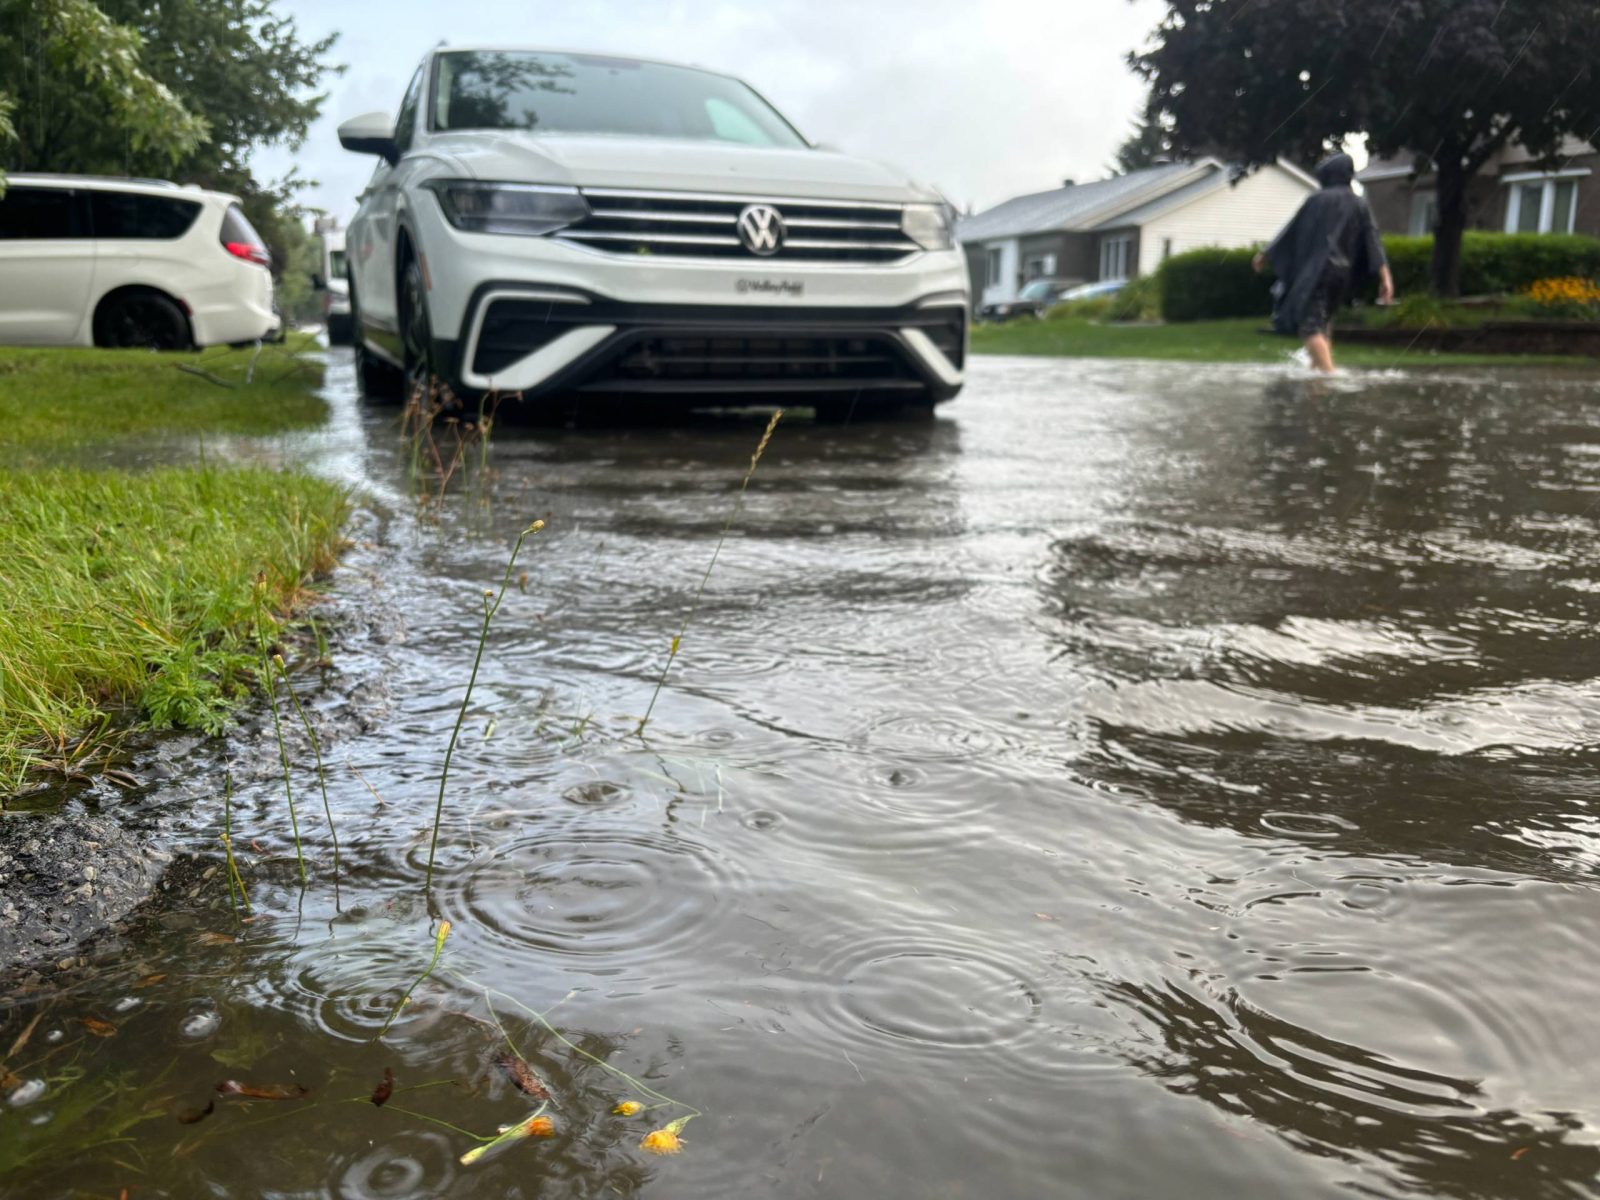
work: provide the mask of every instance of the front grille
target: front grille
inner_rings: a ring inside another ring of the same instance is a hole
[[[923,386],[893,338],[866,335],[778,335],[658,333],[633,341],[601,372],[585,384],[585,390],[647,392],[733,391],[748,387],[753,391],[910,390]]]
[[[686,192],[647,192],[617,189],[584,189],[583,193],[592,210],[589,218],[560,232],[559,238],[607,253],[702,259],[728,259],[772,263],[795,262],[869,264],[896,263],[918,252],[919,247],[901,231],[902,206],[898,204],[747,197]],[[756,255],[739,240],[738,217],[752,203],[768,204],[780,213],[787,234],[780,249],[773,255]]]

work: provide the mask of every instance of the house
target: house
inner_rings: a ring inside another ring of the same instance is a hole
[[[1282,160],[1231,183],[1229,167],[1215,158],[1167,163],[1096,182],[1074,185],[1070,181],[1055,190],[1017,197],[957,222],[957,236],[967,254],[975,305],[1012,301],[1026,282],[1039,277],[1086,281],[1123,279],[1150,272],[1169,255],[1203,246],[1242,246],[1270,240],[1318,186],[1312,177]]]
[[[1561,148],[1562,165],[1554,170],[1535,165],[1534,157],[1517,144],[1508,145],[1468,183],[1467,228],[1493,231],[1600,235],[1600,154],[1592,144],[1570,138]],[[1407,154],[1393,158],[1373,160],[1358,176],[1382,233],[1423,235],[1433,233],[1437,215],[1436,184],[1432,172],[1417,172],[1415,156]]]

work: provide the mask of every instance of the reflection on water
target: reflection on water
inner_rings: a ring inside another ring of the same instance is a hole
[[[343,635],[336,678],[376,676],[389,707],[364,727],[338,685],[316,703],[339,728],[330,780],[347,872],[337,906],[324,872],[300,894],[271,769],[242,769],[234,817],[260,919],[236,927],[205,877],[172,889],[99,966],[8,993],[0,1050],[37,1017],[0,1114],[0,1190],[8,1195],[471,1196],[1547,1196],[1600,1195],[1595,871],[1599,863],[1600,416],[1592,379],[1513,373],[1296,379],[1280,369],[979,360],[974,386],[937,421],[841,429],[785,422],[764,458],[644,740],[629,737],[733,501],[762,422],[727,418],[665,428],[500,431],[485,486],[416,519],[391,414],[360,409],[343,359],[329,375],[338,411],[323,434],[227,452],[313,464],[372,497],[339,589],[347,606],[398,610],[404,638]],[[481,592],[530,518],[548,521],[500,615],[456,757],[432,906],[454,924],[438,972],[378,1037],[431,950],[433,923],[420,895],[438,766],[474,648]],[[558,1134],[469,1168],[459,1154],[530,1108],[493,1065],[508,1035],[552,1087]],[[596,1060],[698,1110],[679,1157],[644,1155],[638,1138],[687,1108],[614,1116],[631,1085]],[[212,854],[219,751],[201,748],[195,809],[166,814],[184,846]],[[225,1101],[195,1125],[178,1121],[225,1078],[306,1085],[299,1101]],[[387,1066],[398,1087],[382,1110],[367,1099]],[[325,830],[310,820],[309,853],[323,862]]]

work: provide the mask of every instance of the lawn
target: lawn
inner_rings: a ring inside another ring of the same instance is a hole
[[[326,418],[318,364],[263,354],[252,383],[244,383],[248,354],[155,355],[133,352],[0,348],[0,438],[10,463],[0,470],[0,799],[42,768],[80,773],[96,762],[110,735],[143,724],[215,731],[256,683],[260,638],[275,640],[314,577],[332,566],[347,502],[342,488],[302,473],[201,464],[200,444],[206,436],[263,434],[314,426]],[[196,438],[195,462],[146,470],[97,470],[43,466],[63,450],[92,444]],[[193,364],[235,385],[231,389],[173,368],[178,361]]]
[[[978,325],[972,331],[971,348],[975,354],[1004,354],[1096,358],[1131,358],[1199,362],[1278,362],[1299,346],[1296,341],[1264,331],[1265,317],[1186,323],[1138,325],[1105,324],[1079,318],[1041,320],[1021,320],[998,325]],[[1594,360],[1580,357],[1497,356],[1464,354],[1409,353],[1382,346],[1339,345],[1335,337],[1335,357],[1342,366],[1373,368],[1413,366],[1506,365],[1531,366],[1595,366]]]
[[[75,447],[142,439],[216,435],[264,435],[321,424],[328,408],[316,391],[322,376],[320,361],[294,355],[309,343],[297,338],[284,347],[266,347],[256,361],[252,382],[246,384],[253,352],[219,347],[183,354],[65,348],[0,347],[0,451],[37,455]]]

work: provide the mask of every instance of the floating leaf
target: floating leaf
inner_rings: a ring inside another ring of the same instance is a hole
[[[204,1108],[192,1108],[179,1113],[177,1118],[180,1123],[187,1124],[193,1124],[197,1123],[213,1113],[215,1109],[215,1100],[213,1097]]]
[[[236,938],[226,934],[210,931],[201,933],[196,936],[196,942],[205,945],[231,945],[236,943]]]
[[[136,989],[144,989],[155,985],[161,982],[167,977],[165,973],[155,973],[143,977],[132,985]]]
[[[226,1079],[216,1085],[216,1092],[220,1095],[235,1095],[249,1099],[276,1100],[297,1099],[307,1094],[309,1089],[299,1084],[250,1084]]]
[[[383,1072],[383,1080],[374,1090],[371,1096],[371,1102],[376,1106],[381,1107],[390,1099],[393,1091],[394,1079],[393,1073],[391,1068],[386,1067]]]
[[[468,1166],[502,1152],[514,1143],[530,1137],[553,1137],[555,1132],[553,1120],[543,1114],[543,1105],[540,1110],[522,1122],[509,1128],[494,1140],[466,1152],[459,1160],[462,1165]]]
[[[499,1057],[495,1064],[500,1067],[518,1090],[537,1100],[546,1101],[550,1099],[549,1091],[530,1066],[519,1056],[513,1054]]]
[[[106,1021],[91,1017],[78,1018],[79,1023],[92,1035],[102,1038],[109,1038],[116,1035],[118,1031],[116,1026]]]

